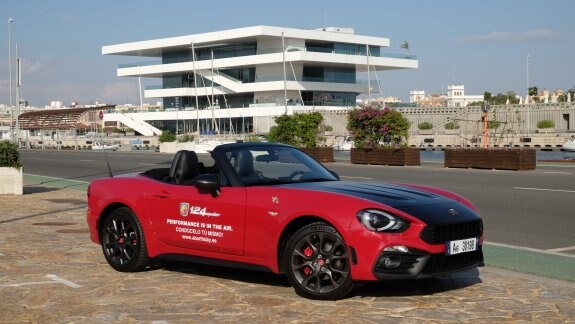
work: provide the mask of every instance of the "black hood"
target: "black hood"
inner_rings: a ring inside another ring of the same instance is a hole
[[[366,183],[346,181],[327,181],[323,182],[318,182],[302,183],[285,185],[286,187],[317,191],[328,192],[364,199],[387,205],[416,217],[428,224],[433,225],[449,223],[456,223],[479,219],[479,215],[468,207],[457,201],[425,190],[394,184],[382,182],[372,182]]]

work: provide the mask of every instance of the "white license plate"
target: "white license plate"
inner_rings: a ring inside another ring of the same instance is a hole
[[[477,249],[477,242],[478,242],[477,238],[471,238],[467,239],[451,241],[446,242],[446,254],[448,255],[452,255],[469,252],[476,251]]]

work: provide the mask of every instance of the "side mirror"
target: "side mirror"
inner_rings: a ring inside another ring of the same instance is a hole
[[[217,176],[213,174],[201,174],[194,178],[192,182],[192,185],[201,190],[210,191],[214,197],[218,196],[220,192],[220,188]]]

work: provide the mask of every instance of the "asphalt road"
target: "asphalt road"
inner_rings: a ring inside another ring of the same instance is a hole
[[[325,164],[340,175],[342,180],[363,181],[385,181],[411,183],[440,187],[460,194],[471,200],[478,208],[484,220],[486,241],[544,250],[554,250],[575,254],[575,163],[539,164],[536,171],[505,171],[443,168],[443,163],[423,161],[421,167],[403,167],[351,165],[343,159],[337,162]],[[170,165],[173,155],[150,152],[110,152],[72,151],[54,151],[22,150],[21,154],[23,161],[25,174],[46,176],[88,182],[93,179],[107,176],[106,154],[113,174],[143,171],[150,168]],[[200,160],[207,158],[200,155]]]

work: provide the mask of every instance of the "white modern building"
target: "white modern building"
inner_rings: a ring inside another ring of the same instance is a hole
[[[425,91],[423,90],[413,90],[411,91],[410,92],[410,103],[416,103],[425,99]]]
[[[483,95],[465,95],[465,90],[464,85],[449,85],[448,88],[447,95],[446,99],[448,107],[465,107],[469,104],[473,102],[481,102],[485,99]]]
[[[152,135],[164,130],[207,133],[217,131],[224,133],[267,132],[270,126],[269,117],[304,110],[342,109],[355,106],[357,96],[361,94],[369,96],[379,88],[378,71],[418,68],[418,62],[416,56],[405,54],[394,54],[384,52],[390,45],[389,38],[356,35],[353,29],[332,27],[312,30],[265,26],[249,27],[191,35],[104,46],[101,54],[138,57],[138,61],[117,67],[117,76],[151,78],[157,80],[157,85],[144,89],[145,98],[156,98],[163,101],[163,111],[127,113],[113,112],[104,114],[105,123],[120,122],[144,135]]]
[[[447,88],[447,94],[426,95],[424,90],[414,90],[410,91],[410,103],[415,103],[424,107],[441,107],[445,106],[450,107],[465,107],[474,102],[483,102],[483,95],[466,95],[464,85],[449,85]]]

